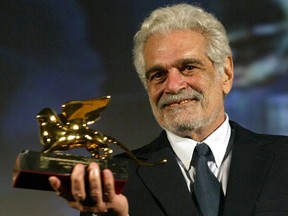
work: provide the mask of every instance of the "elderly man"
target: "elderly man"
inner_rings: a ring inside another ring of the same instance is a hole
[[[163,132],[151,143],[135,151],[137,156],[149,162],[165,158],[167,162],[161,165],[149,167],[141,166],[129,159],[129,179],[122,194],[115,194],[113,176],[110,170],[102,170],[102,181],[100,169],[96,163],[91,163],[87,168],[89,175],[89,191],[84,190],[86,186],[84,179],[85,167],[80,164],[76,165],[72,173],[72,193],[76,201],[69,202],[71,206],[82,211],[84,215],[116,215],[125,216],[130,215],[177,216],[200,215],[204,216],[231,215],[247,216],[256,215],[288,215],[288,137],[254,134],[230,120],[224,109],[224,99],[231,89],[233,81],[233,63],[231,51],[224,27],[214,16],[197,7],[186,4],[179,4],[168,7],[157,9],[144,21],[140,29],[135,36],[134,59],[136,69],[147,91],[154,116],[159,124],[163,128]],[[57,191],[61,190],[61,182],[55,177],[50,177],[51,186]],[[95,204],[87,206],[85,202],[88,192]]]

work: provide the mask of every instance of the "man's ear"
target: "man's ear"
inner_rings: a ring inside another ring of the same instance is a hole
[[[232,56],[227,56],[225,61],[224,68],[224,72],[222,78],[222,86],[224,95],[227,95],[230,91],[232,87],[233,83],[234,75],[233,60]]]

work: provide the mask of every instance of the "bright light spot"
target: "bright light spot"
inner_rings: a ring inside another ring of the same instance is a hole
[[[71,140],[75,139],[75,136],[73,135],[71,135],[67,137],[67,140]]]
[[[66,139],[66,137],[62,136],[64,137],[60,137],[59,140],[60,141],[65,141]]]
[[[80,129],[79,128],[79,126],[77,125],[73,125],[73,129],[76,130]]]
[[[85,138],[89,140],[92,140],[92,137],[89,135],[85,135]]]
[[[50,116],[50,121],[56,122],[54,121],[56,121],[56,117],[53,115],[54,116]]]

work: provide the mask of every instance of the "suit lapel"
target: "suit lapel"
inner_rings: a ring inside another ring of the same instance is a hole
[[[269,170],[274,157],[273,153],[265,151],[264,146],[268,142],[263,140],[255,134],[245,129],[234,123],[231,123],[232,130],[236,132],[232,150],[232,156],[225,201],[223,213],[224,216],[237,215],[245,216],[251,215],[266,176]],[[161,165],[149,167],[142,166],[138,169],[137,173],[154,198],[156,199],[166,215],[177,215],[186,216],[197,215],[196,209],[188,189],[182,173],[178,165],[173,152],[167,139],[166,134],[162,134],[156,141],[151,144],[155,149],[147,151],[147,154],[139,154],[149,162],[154,162],[163,159],[168,159],[167,163]]]
[[[257,200],[258,195],[260,191],[266,175],[269,170],[271,163],[273,159],[273,154],[264,150],[263,145],[265,145],[265,141],[255,138],[255,135],[251,136],[251,132],[247,131],[239,126],[235,126],[235,136],[232,153],[232,157],[228,181],[226,198],[225,199],[224,211],[224,215],[242,215],[240,216],[250,215]]]
[[[165,135],[165,140],[164,138],[165,145],[156,151],[151,152],[146,160],[149,162],[153,162],[157,161],[161,159],[167,159],[167,162],[164,164],[156,166],[148,167],[143,166],[138,168],[138,174],[144,183],[155,199],[157,199],[161,208],[165,211],[166,215],[177,215],[186,216],[197,215],[196,212],[193,215],[193,211],[195,211],[195,206],[192,200],[191,194],[188,190],[186,182],[180,169],[178,165],[173,152]]]

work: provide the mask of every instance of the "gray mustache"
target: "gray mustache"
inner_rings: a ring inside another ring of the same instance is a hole
[[[161,109],[164,108],[164,107],[174,103],[179,103],[184,100],[194,100],[198,101],[202,100],[203,96],[203,94],[202,93],[192,89],[193,90],[183,90],[179,92],[176,94],[163,94],[162,96],[158,102],[157,106]]]

